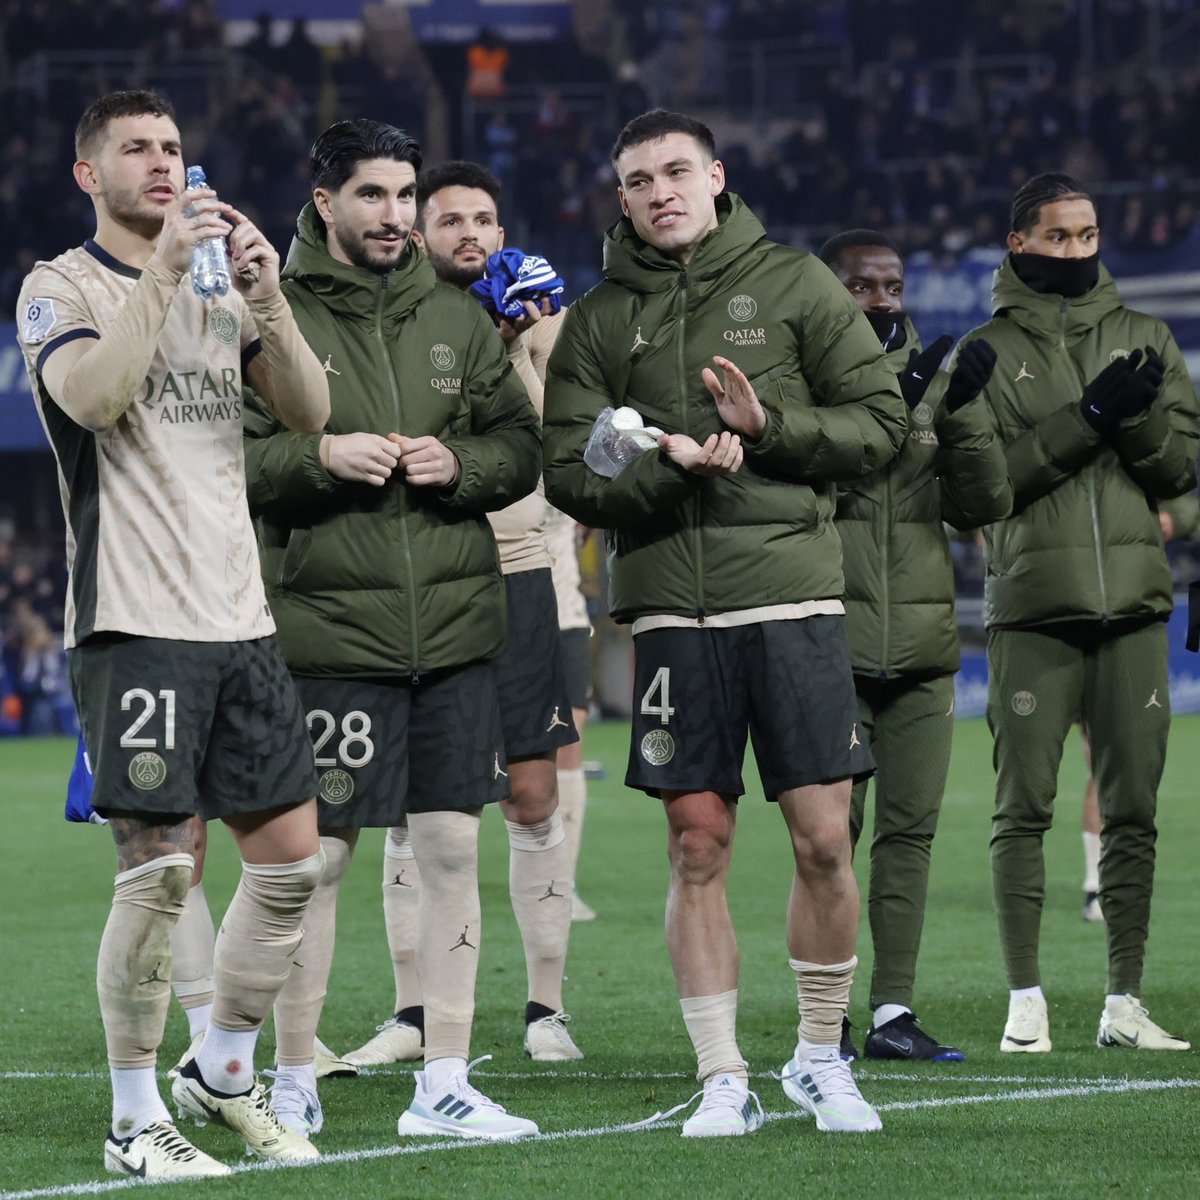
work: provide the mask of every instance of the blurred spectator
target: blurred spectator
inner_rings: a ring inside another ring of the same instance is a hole
[[[505,76],[510,58],[509,52],[503,41],[494,31],[485,27],[481,31],[476,41],[469,46],[467,52],[467,72],[466,92],[473,100],[492,100],[502,98],[506,92]]]

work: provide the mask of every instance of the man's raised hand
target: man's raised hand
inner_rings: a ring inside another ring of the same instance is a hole
[[[721,356],[714,356],[713,362],[724,372],[725,379],[723,384],[711,368],[702,369],[702,379],[713,396],[722,420],[728,427],[755,440],[759,439],[765,430],[767,421],[766,414],[746,376],[733,362]]]

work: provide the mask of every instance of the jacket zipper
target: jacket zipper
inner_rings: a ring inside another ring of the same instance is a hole
[[[679,331],[677,337],[677,371],[680,387],[681,432],[690,435],[688,416],[688,399],[684,350],[685,346],[688,278],[686,271],[681,271],[680,276],[680,300]],[[693,499],[692,513],[693,521],[692,532],[694,571],[694,583],[697,601],[697,621],[700,626],[704,626],[706,615],[704,600],[702,528],[702,497],[698,492]]]
[[[419,659],[418,615],[416,599],[415,571],[407,522],[407,510],[406,495],[402,486],[395,491],[401,508],[401,545],[409,582],[411,681],[414,686],[419,683],[418,663]],[[382,311],[388,287],[388,275],[384,274],[381,279],[381,286],[376,305],[375,335],[380,345],[391,388],[395,426],[397,433],[402,430],[400,391],[394,368],[382,331]]]
[[[881,679],[886,679],[889,673],[890,655],[890,552],[892,527],[891,516],[891,472],[889,468],[884,480],[882,512],[882,526],[879,539],[881,552],[882,575],[880,588],[881,602],[881,633],[882,655],[879,674]]]
[[[1088,482],[1088,496],[1098,583],[1100,596],[1102,625],[1107,625],[1109,621],[1107,587],[1103,561],[1102,544],[1099,517],[1098,497],[1096,481],[1097,472],[1092,468]],[[1068,301],[1064,296],[1060,301],[1060,347],[1066,354],[1065,329]]]

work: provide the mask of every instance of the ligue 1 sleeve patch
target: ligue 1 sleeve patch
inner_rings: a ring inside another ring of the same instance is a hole
[[[29,344],[38,344],[45,340],[57,323],[57,316],[52,299],[35,297],[29,300],[24,310],[22,321],[22,339]]]

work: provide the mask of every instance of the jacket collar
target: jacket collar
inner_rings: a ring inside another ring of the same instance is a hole
[[[374,317],[383,294],[383,312],[389,316],[399,316],[408,311],[433,290],[437,282],[433,269],[414,242],[409,242],[396,268],[382,275],[338,261],[328,252],[325,226],[311,202],[302,209],[297,221],[297,233],[291,245],[282,275],[282,279],[296,281],[321,299],[330,308],[348,315]]]
[[[993,314],[1005,314],[1033,337],[1056,341],[1062,336],[1067,341],[1078,340],[1097,325],[1104,316],[1120,307],[1121,303],[1114,281],[1104,264],[1100,264],[1098,284],[1083,296],[1068,299],[1058,295],[1036,292],[1018,278],[1007,255],[995,274],[993,284]]]

